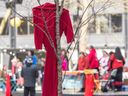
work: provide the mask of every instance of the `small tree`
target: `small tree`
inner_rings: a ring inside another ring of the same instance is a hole
[[[45,31],[37,25],[35,23],[35,27],[36,26],[41,30],[42,30],[48,39],[50,43],[50,44],[54,49],[55,53],[57,57],[57,62],[58,68],[57,66],[58,72],[58,96],[62,96],[62,73],[61,60],[60,56],[61,50],[60,44],[61,46],[60,41],[60,31],[59,33],[60,29],[59,30],[60,15],[61,15],[64,4],[64,1],[66,0],[54,0],[54,1],[56,4],[56,22],[55,20],[56,24],[56,35],[57,51],[54,47],[53,43],[51,39]],[[79,20],[77,26],[76,25],[75,36],[73,37],[76,37],[76,34],[79,34],[79,38],[76,39],[74,49],[75,51],[76,46],[78,43],[82,33],[81,32],[82,28],[86,25],[87,25],[89,21],[93,18],[95,18],[97,14],[105,9],[108,8],[108,3],[110,7],[110,4],[108,2],[111,0],[100,0],[104,3],[103,4],[98,10],[94,10],[95,4],[94,5],[95,1],[96,0],[87,0],[88,2],[86,6],[86,9],[85,7],[82,14],[79,18]],[[31,22],[31,20],[26,19],[26,18],[14,10],[12,6],[12,10],[15,12],[24,19],[29,22],[33,24],[33,22]],[[87,9],[89,9],[92,8],[92,14],[88,16],[86,12],[89,10]],[[72,46],[72,42],[68,47],[67,51],[68,50],[70,50],[68,49]],[[87,34],[87,30],[84,30],[84,34],[86,35]],[[40,0],[37,0],[39,5],[41,5],[39,1]],[[70,59],[72,55],[68,58]],[[47,30],[47,26],[45,26],[46,28]],[[42,17],[43,19],[43,16]]]

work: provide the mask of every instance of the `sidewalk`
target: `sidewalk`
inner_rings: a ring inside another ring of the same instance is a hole
[[[128,92],[127,91],[125,92],[103,92],[105,93],[101,92],[98,92],[94,93],[94,96],[128,96]],[[77,90],[63,90],[64,96],[84,96],[84,92],[80,92]],[[23,96],[23,88],[18,88],[17,91],[12,95],[15,96]],[[42,87],[38,86],[36,88],[36,96],[42,96],[42,93],[41,88]],[[0,96],[5,96],[5,93],[1,91],[0,92]]]
[[[16,92],[13,93],[13,96],[23,96],[24,87],[20,88],[17,88]],[[36,90],[37,96],[41,96],[42,91],[41,90],[41,86],[36,86]],[[2,89],[0,89],[0,96],[5,96],[5,92],[2,91]]]

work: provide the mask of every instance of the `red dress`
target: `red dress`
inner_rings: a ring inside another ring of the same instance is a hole
[[[50,44],[50,43],[46,35],[46,34],[51,37],[54,44],[54,47],[57,48],[56,43],[55,21],[56,13],[55,8],[56,10],[56,5],[54,4],[49,3],[45,3],[45,4],[33,8],[33,13],[34,31],[34,37],[36,49],[42,49],[42,44],[44,44],[46,51],[46,62],[44,72],[43,90],[43,92],[42,96],[57,96],[57,88],[58,82],[57,65],[57,59],[54,51]],[[68,43],[72,41],[73,41],[73,30],[69,14],[69,11],[65,9],[63,9],[62,14],[60,18],[60,36],[61,36],[63,32],[66,36],[67,40]],[[47,27],[47,29],[44,24],[44,23],[46,23]],[[46,33],[45,35],[43,31],[47,32]],[[42,19],[44,18],[46,22]],[[35,26],[38,25],[39,27]],[[39,29],[41,28],[42,30]]]

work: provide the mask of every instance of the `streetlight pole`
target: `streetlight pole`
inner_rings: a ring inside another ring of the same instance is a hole
[[[128,2],[127,0],[124,0],[124,9],[125,21],[125,35],[124,33],[125,37],[125,56],[127,59],[128,53],[128,13],[127,15],[128,10],[127,6]]]
[[[10,23],[10,19],[13,18],[14,18],[14,26],[11,26],[9,27],[10,31],[10,48],[15,50],[16,48],[16,32],[17,34],[16,30],[17,32],[16,23],[16,18],[15,20],[16,16],[16,11],[15,13],[16,9],[16,4],[22,4],[22,1],[24,0],[6,0],[5,5],[6,3],[6,8],[14,9],[10,11],[12,11],[11,16],[9,16],[9,21]],[[10,62],[12,58],[13,58],[11,55],[10,60]],[[9,64],[10,69],[12,65],[10,65]],[[9,63],[11,64],[11,62]],[[13,12],[13,10],[14,10],[14,11]]]
[[[17,31],[16,24],[16,11],[15,13],[16,9],[16,4],[22,4],[22,1],[24,0],[5,0],[6,2],[6,8],[8,8],[13,9],[11,14],[10,19],[12,19],[13,17],[14,21],[13,23],[14,23],[12,27],[11,25],[10,32],[10,48],[15,49],[16,47],[16,35]]]
[[[16,18],[16,14],[13,10],[12,12],[12,16],[14,19],[14,27],[11,27],[10,38],[10,47],[13,49],[17,48],[16,47],[16,21],[15,16]],[[13,2],[12,6],[15,11],[16,9],[16,4],[15,0],[13,0]]]
[[[6,8],[11,9],[11,13],[9,17],[9,19],[8,19],[10,23],[10,19],[14,18],[14,26],[12,28],[11,23],[9,27],[9,35],[10,35],[10,49],[16,49],[16,21],[15,21],[16,13],[13,10],[16,10],[16,0],[6,0],[5,4],[6,4]],[[9,61],[9,68],[11,68],[12,64],[11,64],[11,61],[13,57],[12,55],[10,56],[10,61]],[[12,10],[12,9],[14,9]]]

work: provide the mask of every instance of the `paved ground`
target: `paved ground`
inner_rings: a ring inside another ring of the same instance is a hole
[[[128,96],[128,91],[124,92],[105,92],[107,93],[100,92],[94,93],[94,96]],[[77,90],[63,90],[64,96],[84,96],[84,92],[80,92]],[[18,88],[17,91],[12,95],[15,96],[23,96],[23,88]],[[41,92],[41,87],[36,87],[36,96],[42,96],[41,94],[42,90]],[[0,92],[0,96],[5,96],[5,93],[1,91]]]
[[[104,93],[100,92],[98,93],[94,93],[94,96],[128,96],[128,92],[108,92]],[[73,91],[69,90],[65,90],[64,92],[64,96],[84,96],[84,93],[76,92],[72,90]],[[12,95],[14,96],[23,96],[23,91],[19,90]],[[36,96],[41,96],[41,90],[37,90],[36,93],[37,93]],[[0,96],[5,96],[5,92],[4,94],[1,90],[0,92]]]

